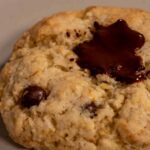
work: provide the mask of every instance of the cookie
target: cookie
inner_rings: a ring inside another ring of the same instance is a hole
[[[104,7],[91,7],[80,11],[76,11],[60,13],[44,19],[27,31],[23,35],[16,43],[10,59],[1,70],[0,75],[0,110],[3,121],[11,138],[17,143],[27,148],[32,148],[38,150],[150,150],[150,58],[150,13],[142,10]]]

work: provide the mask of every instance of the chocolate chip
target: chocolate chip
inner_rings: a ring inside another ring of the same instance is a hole
[[[21,97],[21,105],[24,107],[29,108],[35,105],[39,105],[39,104],[41,101],[46,99],[47,95],[44,89],[38,86],[37,86],[33,85],[35,86],[30,86],[24,89]]]
[[[75,28],[74,30],[75,34],[78,39],[81,35],[79,30],[78,32]]]
[[[76,46],[73,50],[78,56],[77,63],[81,68],[85,69],[89,69],[91,76],[94,76],[98,74],[106,74],[110,76],[111,77],[113,77],[118,81],[129,84],[140,81],[145,79],[145,74],[144,69],[143,62],[141,57],[136,55],[136,51],[141,48],[144,44],[145,40],[144,36],[140,33],[134,30],[130,29],[125,20],[119,19],[114,23],[108,26],[103,26],[98,23],[99,22],[94,22],[94,26],[95,30],[92,31],[93,37],[90,41],[86,41]]]
[[[75,60],[74,58],[71,58],[69,59],[71,62]]]
[[[70,32],[66,32],[66,35],[69,39],[70,35]]]
[[[76,37],[79,38],[81,36],[80,33],[76,32]]]
[[[90,118],[93,118],[97,116],[97,110],[103,107],[101,106],[103,105],[97,105],[93,102],[86,104],[82,107],[84,112],[86,109],[90,114]]]

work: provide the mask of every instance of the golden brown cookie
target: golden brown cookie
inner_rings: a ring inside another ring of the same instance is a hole
[[[150,13],[141,10],[135,9],[112,8],[106,7],[92,7],[79,11],[60,13],[44,19],[29,30],[16,42],[11,56],[9,60],[2,69],[0,73],[0,112],[6,127],[11,138],[16,142],[28,148],[34,148],[38,150],[150,150],[150,79],[147,77],[139,82],[129,83],[122,82],[107,74],[99,72],[93,77],[87,67],[82,68],[78,63],[79,57],[74,51],[74,48],[85,41],[90,41],[93,37],[93,32],[95,32],[94,23],[95,22],[102,26],[108,27],[114,23],[119,19],[123,19],[131,29],[143,35],[145,39],[144,44],[136,51],[136,55],[141,57],[142,63],[144,67],[144,72],[147,76],[150,69]]]

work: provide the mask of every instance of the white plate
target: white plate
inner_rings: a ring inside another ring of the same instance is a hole
[[[0,0],[0,67],[6,61],[10,54],[12,49],[12,45],[21,34],[24,31],[43,17],[51,15],[53,13],[66,10],[70,10],[83,8],[92,5],[99,5],[112,6],[131,7],[140,8],[148,10],[150,10],[150,0]],[[0,150],[22,150],[24,149],[14,144],[9,138],[5,130],[1,121],[0,119]]]

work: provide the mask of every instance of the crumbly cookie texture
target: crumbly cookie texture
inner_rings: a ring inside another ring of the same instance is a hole
[[[92,38],[91,30],[93,27],[93,22],[96,21],[105,26],[113,23],[118,19],[123,19],[128,23],[129,27],[141,33],[145,36],[146,41],[142,49],[137,52],[142,57],[146,70],[150,70],[150,13],[141,10],[116,8],[98,7],[92,7],[76,12],[67,12],[54,15],[44,19],[24,34],[16,43],[11,57],[0,72],[0,112],[9,134],[14,141],[28,148],[34,148],[37,150],[150,150],[150,81],[148,78],[144,81],[132,84],[124,84],[116,81],[106,75],[97,74],[96,78],[91,77],[88,70],[81,69],[76,63],[77,55],[71,50],[78,44]],[[37,85],[48,91],[47,98],[38,105],[30,108],[25,108],[20,105],[20,95],[25,88],[32,85]]]

